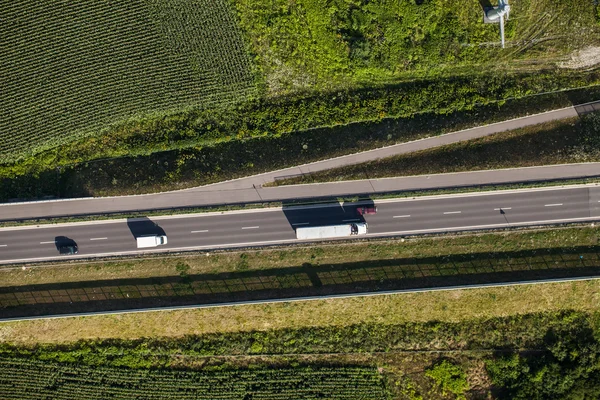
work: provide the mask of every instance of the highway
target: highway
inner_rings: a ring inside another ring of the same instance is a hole
[[[294,227],[334,224],[362,220],[356,213],[356,204],[336,204],[338,205],[262,209],[203,214],[156,217],[145,219],[121,220],[6,228],[0,229],[0,264],[86,257],[142,253],[136,247],[135,236],[164,232],[168,237],[168,245],[149,249],[145,252],[155,252],[267,245],[296,242]],[[369,225],[369,237],[480,229],[568,222],[600,220],[600,187],[593,185],[580,185],[570,187],[537,189],[400,199],[377,201],[378,213],[364,217]],[[59,255],[55,241],[74,240],[80,249],[78,255]]]

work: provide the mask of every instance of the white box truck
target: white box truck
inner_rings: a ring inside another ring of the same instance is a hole
[[[145,248],[154,247],[167,244],[167,236],[163,235],[147,235],[143,236],[136,237],[137,244],[137,248]]]
[[[362,222],[360,223],[351,223],[338,225],[307,227],[297,227],[296,230],[297,239],[320,239],[324,238],[347,237],[367,234],[368,230],[368,226],[367,223]]]

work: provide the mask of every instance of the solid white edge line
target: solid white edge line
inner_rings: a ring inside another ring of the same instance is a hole
[[[109,238],[105,237],[101,237],[103,238],[90,238],[90,241],[102,240],[106,240]]]
[[[166,307],[159,307],[140,309],[134,309],[114,311],[105,311],[85,313],[78,313],[56,315],[11,318],[0,319],[0,323],[46,319],[77,318],[110,315],[155,312],[175,311],[224,307],[237,307],[241,306],[299,302],[314,301],[323,301],[359,297],[364,297],[387,296],[413,293],[420,293],[442,291],[468,290],[529,285],[534,285],[599,280],[600,276],[585,276],[581,277],[554,278],[548,279],[479,284],[472,284],[461,286],[447,286],[426,288],[390,290],[386,291],[314,296],[273,299],[267,300],[257,300],[234,302],[215,303]]]

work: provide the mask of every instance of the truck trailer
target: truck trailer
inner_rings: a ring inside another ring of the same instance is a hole
[[[358,223],[351,223],[339,225],[320,226],[308,227],[297,227],[296,230],[297,239],[320,239],[325,238],[348,237],[359,235],[365,235],[368,231],[368,227],[367,223],[362,222]]]
[[[163,245],[167,244],[167,236],[163,235],[146,235],[144,236],[140,236],[136,238],[137,248],[144,248],[155,247],[159,245]]]

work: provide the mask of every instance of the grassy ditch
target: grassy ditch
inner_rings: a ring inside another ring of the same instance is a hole
[[[494,169],[600,161],[600,113],[596,112],[577,118],[561,121],[556,121],[496,134],[487,137],[359,164],[276,181],[273,185],[280,185],[403,176],[459,172]]]

